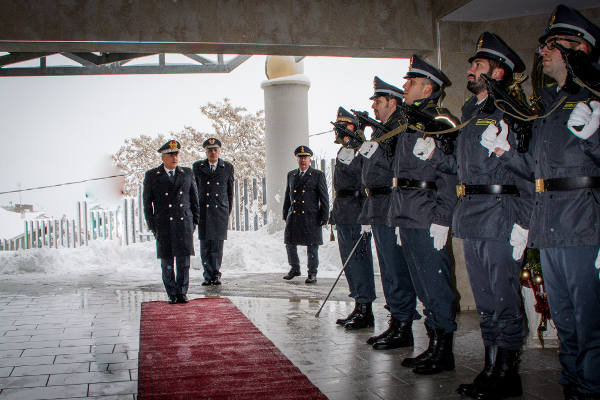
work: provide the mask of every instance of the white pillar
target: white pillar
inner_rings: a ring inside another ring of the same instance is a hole
[[[293,151],[299,145],[308,145],[308,91],[310,84],[308,77],[302,74],[303,70],[302,63],[296,63],[293,57],[267,57],[266,68],[268,80],[263,82],[261,86],[264,90],[265,118],[265,136],[267,200],[268,232],[272,233],[284,227],[282,212],[287,172],[298,167]]]

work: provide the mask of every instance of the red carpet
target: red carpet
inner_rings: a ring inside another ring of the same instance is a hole
[[[138,375],[138,399],[326,399],[325,395],[266,338],[228,299],[222,298],[194,299],[185,305],[170,305],[164,302],[143,302],[141,312]]]

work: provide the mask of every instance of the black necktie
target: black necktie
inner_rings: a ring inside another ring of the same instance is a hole
[[[174,180],[174,171],[170,171],[168,172],[169,178],[169,179],[172,183]]]

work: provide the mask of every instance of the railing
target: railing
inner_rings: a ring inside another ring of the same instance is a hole
[[[0,250],[12,251],[21,249],[42,248],[74,248],[88,245],[91,240],[119,240],[122,245],[127,245],[138,242],[153,240],[153,235],[148,231],[143,214],[142,199],[142,189],[140,185],[136,196],[123,198],[121,205],[111,210],[89,210],[87,201],[79,201],[76,206],[76,218],[46,219],[28,220],[24,221],[24,233],[11,239],[0,240]],[[229,229],[239,231],[255,231],[267,224],[266,201],[266,178],[246,178],[241,180],[234,180],[234,210],[230,218]],[[331,160],[331,173],[326,173],[331,199],[332,190],[331,179],[335,160]],[[327,160],[320,159],[320,169],[326,172]],[[313,160],[312,164],[314,168],[317,163]]]

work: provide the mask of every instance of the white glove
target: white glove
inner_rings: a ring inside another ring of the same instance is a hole
[[[600,270],[600,249],[597,256],[597,257],[595,261],[595,268]]]
[[[492,154],[494,150],[495,146],[495,141],[499,130],[497,126],[493,124],[489,124],[482,134],[482,138],[480,144],[488,150],[488,156]]]
[[[418,138],[413,149],[413,154],[418,158],[425,161],[430,158],[435,149],[435,143],[433,138],[429,136],[425,138]]]
[[[520,260],[523,256],[527,243],[529,230],[523,228],[519,225],[515,223],[512,230],[509,243],[513,246],[513,252],[512,256],[514,260]]]
[[[500,120],[500,132],[496,138],[494,144],[494,149],[499,148],[505,151],[509,151],[510,149],[510,144],[509,144],[507,139],[509,131],[509,129],[507,124],[504,120]]]
[[[430,227],[430,235],[433,239],[433,244],[435,249],[439,251],[439,250],[443,249],[447,241],[448,234],[449,230],[449,227],[445,226],[438,225],[433,222]]]
[[[371,233],[372,231],[371,225],[361,225],[361,234],[366,233]]]
[[[402,246],[402,243],[400,233],[400,228],[398,227],[396,227],[395,232],[397,240],[397,244],[400,246]]]
[[[337,159],[344,164],[349,165],[352,161],[354,159],[355,155],[354,149],[343,147],[338,153]]]
[[[585,140],[592,136],[598,129],[600,125],[600,102],[596,101],[590,101],[589,106],[584,102],[579,102],[575,107],[571,113],[567,125],[569,130],[576,136],[584,140]]]
[[[368,159],[375,153],[378,147],[378,143],[377,142],[369,141],[365,141],[361,146],[359,149],[359,153]]]

